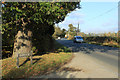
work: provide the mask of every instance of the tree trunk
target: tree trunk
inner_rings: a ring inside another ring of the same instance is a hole
[[[15,38],[14,46],[13,51],[13,56],[11,57],[16,58],[18,53],[21,54],[25,53],[29,53],[32,49],[32,44],[31,40],[32,36],[32,32],[28,30],[22,29],[24,30],[19,30]]]

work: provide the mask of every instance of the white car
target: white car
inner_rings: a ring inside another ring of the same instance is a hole
[[[83,38],[80,36],[75,36],[73,40],[74,43],[78,42],[82,43],[83,42]]]

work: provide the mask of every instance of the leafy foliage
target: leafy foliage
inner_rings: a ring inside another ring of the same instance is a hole
[[[3,22],[5,25],[9,25],[10,24],[15,25],[14,27],[18,28],[22,28],[21,25],[25,23],[20,23],[23,22],[29,23],[29,21],[33,21],[38,24],[43,23],[48,23],[49,25],[53,25],[54,23],[58,23],[64,20],[64,19],[68,12],[69,13],[71,11],[72,11],[77,8],[79,8],[79,2],[65,2],[67,3],[63,2],[58,3],[52,2],[31,2],[33,3],[27,2],[7,2],[9,3],[5,3],[3,9],[2,14],[3,12]],[[6,26],[7,29],[9,27],[9,28],[13,28],[13,26],[10,27],[10,26]],[[5,27],[5,26],[3,27],[4,29]]]
[[[53,35],[54,39],[55,38],[61,37],[64,38],[66,33],[66,29],[62,29],[61,31],[61,29],[58,25],[58,27],[54,26],[55,30],[54,34]]]
[[[71,24],[67,25],[69,26],[68,32],[69,36],[69,39],[73,39],[73,37],[77,35],[77,31],[76,27],[75,27]]]
[[[50,41],[54,40],[52,38],[52,34],[54,33],[54,29],[53,25],[56,23],[62,22],[65,19],[66,15],[77,8],[80,8],[79,3],[80,2],[5,2],[3,3],[2,4],[2,23],[3,21],[2,29],[3,41],[3,45],[13,45],[15,37],[18,31],[24,28],[33,32],[33,46],[34,46],[41,51],[45,51],[51,48],[52,42]],[[12,41],[9,43],[7,42]]]

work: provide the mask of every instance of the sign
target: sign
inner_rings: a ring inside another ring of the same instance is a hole
[[[32,55],[33,51],[29,52],[31,53],[18,53],[17,56],[17,60],[16,65],[18,69],[19,67],[19,57],[30,57],[31,65],[32,63]]]

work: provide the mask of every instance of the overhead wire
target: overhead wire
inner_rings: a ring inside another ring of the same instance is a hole
[[[108,13],[120,7],[120,5],[118,5],[118,6],[111,9],[97,16],[87,20],[89,21],[89,22],[93,20],[97,19],[97,18],[107,14]]]
[[[103,13],[99,15],[94,17],[87,20],[89,22],[85,22],[88,23],[100,17],[105,15],[114,10],[119,8],[120,6],[120,4],[118,4],[118,6],[110,9]],[[86,25],[86,24],[85,23],[85,25]]]

